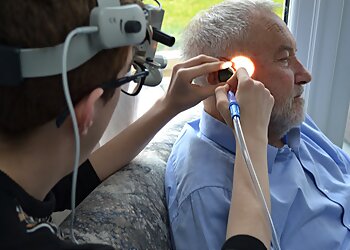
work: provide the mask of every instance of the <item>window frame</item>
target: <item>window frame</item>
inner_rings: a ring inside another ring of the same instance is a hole
[[[290,2],[288,26],[296,39],[298,50],[298,56],[301,61],[311,73],[313,77],[311,84],[308,84],[305,91],[306,107],[307,112],[313,119],[317,125],[331,141],[340,147],[343,145],[346,125],[347,121],[350,98],[350,86],[346,69],[343,65],[347,65],[347,55],[350,55],[350,47],[348,46],[350,38],[350,28],[346,27],[346,23],[350,23],[350,2],[343,0],[330,1],[318,0],[311,1],[299,0],[294,0]]]

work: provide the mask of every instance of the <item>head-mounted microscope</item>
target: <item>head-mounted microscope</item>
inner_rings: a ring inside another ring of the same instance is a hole
[[[161,82],[162,78],[161,69],[166,68],[167,62],[163,57],[155,55],[158,42],[171,47],[175,42],[175,38],[168,35],[160,31],[164,15],[164,11],[159,2],[155,0],[158,6],[146,4],[143,10],[139,5],[133,4],[120,6],[120,0],[98,0],[98,5],[90,12],[90,23],[88,27],[95,27],[97,31],[86,34],[81,34],[72,39],[67,59],[67,71],[70,71],[80,66],[101,51],[105,49],[110,49],[125,46],[136,46],[136,51],[134,62],[141,65],[150,72],[143,84],[150,86],[156,86]],[[38,48],[19,48],[4,46],[0,45],[0,85],[7,86],[13,86],[20,85],[25,78],[43,77],[47,76],[58,75],[62,73],[62,56],[64,47],[63,43],[52,47]]]

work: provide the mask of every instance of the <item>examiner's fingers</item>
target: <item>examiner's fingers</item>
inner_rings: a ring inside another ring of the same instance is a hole
[[[218,61],[216,62],[207,63],[187,68],[180,69],[177,73],[180,75],[181,74],[182,79],[186,80],[187,81],[191,81],[195,78],[204,75],[221,70],[221,69],[225,69],[233,65],[232,64],[231,62],[226,62]]]
[[[229,91],[230,87],[228,84],[225,84],[225,85],[217,87],[215,90],[216,102],[216,107],[225,121],[227,125],[228,125],[232,128],[233,128],[233,124],[230,113],[228,108],[229,104],[227,93]]]
[[[242,67],[238,69],[237,70],[234,77],[236,77],[236,78],[238,81],[239,84],[241,81],[245,81],[249,79],[250,77],[246,69]]]
[[[221,61],[218,58],[212,57],[205,55],[199,55],[179,64],[183,67],[181,68],[187,68],[191,67],[205,63],[214,62],[216,62]]]
[[[229,86],[230,91],[233,91],[231,92],[236,93],[238,85],[238,80],[236,74],[235,74],[228,80],[227,80],[226,84],[230,85]]]
[[[217,58],[216,58],[205,55],[202,54],[195,57],[189,59],[184,62],[178,64],[173,67],[172,76],[178,72],[178,70],[185,68],[189,68],[195,66],[205,63],[216,62],[221,61]]]
[[[223,86],[224,83],[220,83],[222,84],[210,85],[205,85],[203,86],[195,84],[191,84],[190,88],[191,88],[196,91],[197,94],[200,98],[202,100],[206,99],[211,96],[215,95],[215,91],[218,86]]]
[[[234,93],[236,93],[239,83],[245,82],[246,81],[250,79],[252,80],[249,75],[246,69],[242,67],[240,68],[238,68],[238,69],[235,73],[226,83],[230,86],[230,90]]]

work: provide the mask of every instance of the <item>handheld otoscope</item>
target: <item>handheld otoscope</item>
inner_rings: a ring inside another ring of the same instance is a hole
[[[269,209],[268,208],[263,192],[259,182],[252,162],[248,151],[244,136],[242,130],[240,120],[240,108],[238,103],[233,92],[229,90],[228,95],[229,105],[229,109],[233,123],[235,132],[247,167],[255,188],[259,196],[265,210],[266,215],[270,224],[271,229],[272,233],[272,243],[275,250],[281,250],[279,242]],[[234,75],[238,68],[243,67],[247,70],[249,76],[252,76],[254,72],[254,65],[252,61],[248,58],[243,56],[237,56],[232,59],[233,66],[226,69],[220,70],[218,73],[218,78],[220,82],[225,82]]]

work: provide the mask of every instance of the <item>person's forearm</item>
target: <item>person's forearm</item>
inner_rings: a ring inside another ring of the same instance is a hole
[[[234,235],[243,234],[254,236],[263,242],[269,250],[271,236],[269,224],[265,214],[265,211],[250,176],[242,154],[239,147],[237,147],[234,171],[233,188],[232,197],[226,236],[227,239]],[[265,197],[268,206],[270,209],[270,200],[267,164],[267,156],[266,152],[267,148],[267,140],[256,140],[253,138],[247,138],[246,141],[254,168]]]
[[[209,85],[203,86],[192,84],[194,78],[226,68],[233,64],[230,62],[221,62],[216,58],[200,55],[174,66],[172,75],[167,92],[164,97],[157,101],[155,105],[144,115],[134,123],[129,126],[123,131],[108,143],[99,149],[91,156],[90,160],[99,178],[103,180],[130,162],[147,144],[164,125],[177,114],[182,111],[192,107],[215,93],[216,86]]]
[[[125,166],[127,164],[142,151],[147,144],[161,128],[177,114],[176,111],[166,107],[164,99],[160,99],[141,117],[129,126],[105,145],[94,152],[90,159],[91,162],[97,174],[102,181],[118,170]]]

